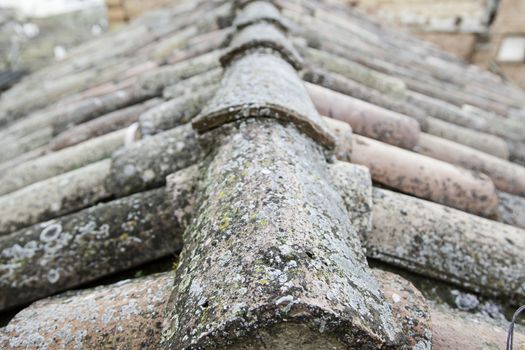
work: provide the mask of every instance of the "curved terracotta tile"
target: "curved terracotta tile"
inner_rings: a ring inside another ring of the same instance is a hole
[[[412,195],[486,217],[497,217],[498,199],[493,182],[485,175],[473,172],[460,168],[448,163],[415,153],[358,135],[354,135],[354,144],[351,162],[367,166],[370,170],[373,180],[387,186]]]
[[[317,109],[322,114],[349,123],[354,131],[359,134],[386,142],[403,148],[412,149],[417,143],[420,131],[419,123],[414,119],[385,109],[326,88],[313,84],[305,83],[308,92]]]
[[[366,238],[367,256],[397,266],[414,273],[446,282],[488,297],[505,298],[511,303],[519,302],[525,298],[524,272],[525,256],[523,252],[525,248],[525,231],[521,229],[424,200],[379,188],[374,188],[373,195],[372,228]]]
[[[497,188],[508,193],[525,196],[525,168],[502,159],[454,142],[431,135],[422,133],[420,137],[420,141],[418,145],[415,149],[418,153],[469,169],[487,174],[492,180]]]
[[[427,129],[424,131],[432,135],[441,137],[476,149],[498,157],[504,159],[509,159],[510,155],[509,147],[503,138],[483,132],[464,127],[429,116],[427,119]]]

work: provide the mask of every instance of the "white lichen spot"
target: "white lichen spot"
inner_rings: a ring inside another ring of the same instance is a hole
[[[110,322],[112,321],[113,317],[115,311],[114,308],[110,307],[111,308],[106,309],[106,311],[102,317],[102,321],[104,325],[106,325]]]
[[[130,300],[128,304],[123,306],[122,306],[121,310],[123,315],[129,316],[134,315],[138,315],[139,313],[138,305],[136,300]]]
[[[154,179],[156,175],[154,171],[150,169],[147,169],[143,174],[142,178],[144,182],[148,182]]]
[[[276,305],[280,305],[280,304],[293,302],[293,297],[292,295],[288,295],[280,298],[276,301]]]
[[[49,283],[54,284],[58,282],[60,278],[60,274],[57,269],[52,269],[48,271],[47,276]]]
[[[241,315],[244,309],[246,309],[247,305],[246,303],[242,302],[241,303],[237,303],[232,306],[231,312],[235,315]]]
[[[336,293],[333,291],[329,291],[326,295],[327,299],[331,301],[336,301],[337,299],[337,293]]]
[[[44,242],[49,242],[57,239],[62,231],[62,226],[58,223],[54,223],[49,225],[43,229],[40,235],[40,240]]]
[[[136,173],[136,169],[134,165],[129,164],[125,166],[123,171],[124,175],[124,176],[128,177],[132,177]]]
[[[285,304],[285,307],[281,310],[286,313],[290,311],[291,307],[298,301],[294,301],[293,297],[292,295],[288,295],[280,298],[276,301],[276,305],[280,305]]]
[[[395,302],[393,303],[397,303],[401,301],[401,296],[395,293],[392,294],[392,300]]]
[[[37,248],[37,244],[28,244],[37,242],[32,241],[29,242],[23,247],[18,244],[13,245],[12,247],[6,248],[3,250],[0,256],[16,260],[29,259],[33,257]]]
[[[199,297],[201,294],[203,290],[202,286],[201,286],[199,281],[195,279],[195,280],[192,281],[190,288],[190,294],[194,297]]]

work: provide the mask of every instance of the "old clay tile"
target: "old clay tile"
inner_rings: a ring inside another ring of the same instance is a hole
[[[497,217],[498,200],[494,185],[488,176],[478,173],[474,173],[448,163],[354,134],[354,146],[352,156],[352,162],[367,166],[370,170],[374,181],[395,189],[399,191],[479,215],[487,217]]]
[[[382,108],[374,105],[317,85],[306,83],[306,87],[319,113],[345,122],[350,124],[355,133],[382,141],[402,148],[411,149],[417,145],[419,137],[420,131],[419,125],[417,121],[409,117]]]
[[[104,183],[110,172],[110,160],[106,159],[33,184],[6,195],[0,197],[0,236],[24,227],[90,206],[105,198],[109,197],[111,193],[105,188]]]
[[[171,254],[182,247],[182,234],[191,216],[192,210],[193,185],[197,177],[196,166],[179,171],[171,176],[169,183],[169,198],[165,188],[148,191],[97,205],[75,213],[29,227],[0,238],[0,273],[0,310],[27,303],[66,289],[72,288],[112,273],[119,272]]]
[[[243,28],[234,34],[228,49],[221,58],[221,63],[223,67],[227,66],[233,59],[244,52],[252,49],[265,47],[276,51],[297,70],[302,69],[302,59],[289,41],[285,38],[284,34],[273,25],[265,22],[260,22]]]
[[[285,122],[293,123],[311,137],[330,149],[335,146],[333,137],[327,129],[308,96],[306,90],[291,65],[271,52],[258,51],[253,54],[236,59],[231,63],[230,68],[224,73],[224,77],[218,92],[197,118],[193,120],[193,127],[201,133],[219,126],[225,123],[253,117],[260,117],[275,118]],[[256,63],[264,59],[264,65]]]
[[[374,201],[372,217],[373,228],[367,236],[366,243],[368,256],[393,264],[420,274],[449,282],[484,295],[506,298],[519,302],[525,295],[525,285],[523,285],[523,267],[525,263],[523,252],[525,245],[525,231],[516,227],[507,225],[473,215],[441,205],[398,193],[376,188],[373,193]]]
[[[483,173],[489,176],[492,180],[497,189],[516,195],[525,196],[525,168],[521,166],[505,160],[448,140],[428,134],[422,133],[415,151],[421,154],[469,169]]]
[[[309,82],[360,100],[365,101],[388,110],[411,117],[417,120],[423,131],[426,129],[426,119],[428,116],[427,112],[420,108],[403,100],[396,98],[390,96],[370,87],[336,73],[330,72],[310,65],[305,68],[303,75],[303,79]]]
[[[116,196],[123,196],[153,188],[159,187],[164,185],[168,174],[190,166],[202,159],[203,153],[199,145],[195,134],[190,125],[183,125],[143,139],[129,147],[119,149],[112,155],[110,172],[104,180],[107,188]]]
[[[113,285],[72,292],[38,301],[18,314],[7,327],[0,329],[0,347],[5,349],[24,350],[39,348],[57,348],[112,349],[136,348],[147,347],[152,349],[156,347],[160,339],[160,325],[163,320],[163,308],[173,282],[172,274],[161,274],[130,280],[122,281]]]
[[[218,348],[230,346],[261,346],[256,334],[274,334],[263,338],[278,347],[286,343],[293,348],[314,349],[324,343],[340,348],[361,344],[363,348],[392,347],[396,336],[389,310],[368,271],[357,235],[350,223],[341,199],[330,185],[323,148],[289,124],[283,125],[270,118],[251,118],[238,124],[230,123],[209,133],[206,137],[222,138],[203,172],[198,191],[200,195],[192,224],[185,234],[185,245],[177,273],[172,297],[168,307],[170,312],[164,330],[164,348]],[[304,334],[306,338],[296,337],[298,331]]]
[[[498,216],[500,221],[507,224],[519,227],[525,229],[525,198],[500,191],[498,191],[499,202],[498,211]]]
[[[204,164],[198,190],[201,195],[197,202],[194,220],[185,234],[185,246],[175,280],[175,286],[168,306],[169,316],[164,326],[163,348],[258,348],[264,346],[312,349],[322,346],[341,348],[356,346],[393,348],[397,342],[397,331],[388,308],[366,266],[357,235],[350,223],[341,199],[332,186],[327,173],[325,147],[334,148],[334,139],[325,129],[293,67],[275,51],[268,51],[264,44],[243,53],[228,65],[217,93],[193,124],[212,151]],[[321,275],[331,275],[329,285]],[[323,260],[332,261],[330,265],[317,264]]]
[[[275,5],[268,1],[252,1],[244,6],[235,17],[233,24],[237,29],[241,29],[259,22],[268,22],[278,27],[284,31],[288,30],[288,26],[285,22],[286,20],[275,6]]]
[[[424,131],[432,135],[436,136],[459,143],[498,157],[508,160],[510,156],[509,147],[503,138],[487,133],[471,129],[432,117],[427,117],[427,127]]]
[[[96,162],[109,157],[119,148],[123,146],[126,130],[123,129],[98,137],[83,142],[71,147],[55,152],[50,153],[40,157],[18,165],[7,170],[0,177],[0,196],[14,191],[29,185],[67,172]]]
[[[57,135],[49,144],[49,148],[54,151],[75,145],[79,143],[111,132],[123,128],[127,127],[138,120],[140,115],[145,111],[158,105],[162,100],[156,98],[134,105],[117,110],[101,116],[92,120],[68,129]]]

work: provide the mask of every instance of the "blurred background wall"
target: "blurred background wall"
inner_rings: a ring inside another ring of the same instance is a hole
[[[424,39],[432,42],[466,60],[505,76],[525,88],[525,0],[369,0],[349,0],[350,5]]]

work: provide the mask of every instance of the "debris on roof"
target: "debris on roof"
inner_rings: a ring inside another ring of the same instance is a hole
[[[240,349],[428,349],[504,347],[507,312],[525,300],[525,167],[525,93],[492,74],[470,66],[430,45],[387,29],[353,11],[346,3],[332,0],[274,1],[186,0],[135,19],[130,24],[75,49],[68,58],[26,77],[0,96],[0,312],[17,312],[0,327],[0,347],[18,349],[89,348]],[[442,304],[417,279],[491,302],[491,312],[467,312],[459,301]],[[130,279],[130,273],[163,259],[175,259],[172,270]],[[523,327],[516,327],[515,344],[525,345]]]

